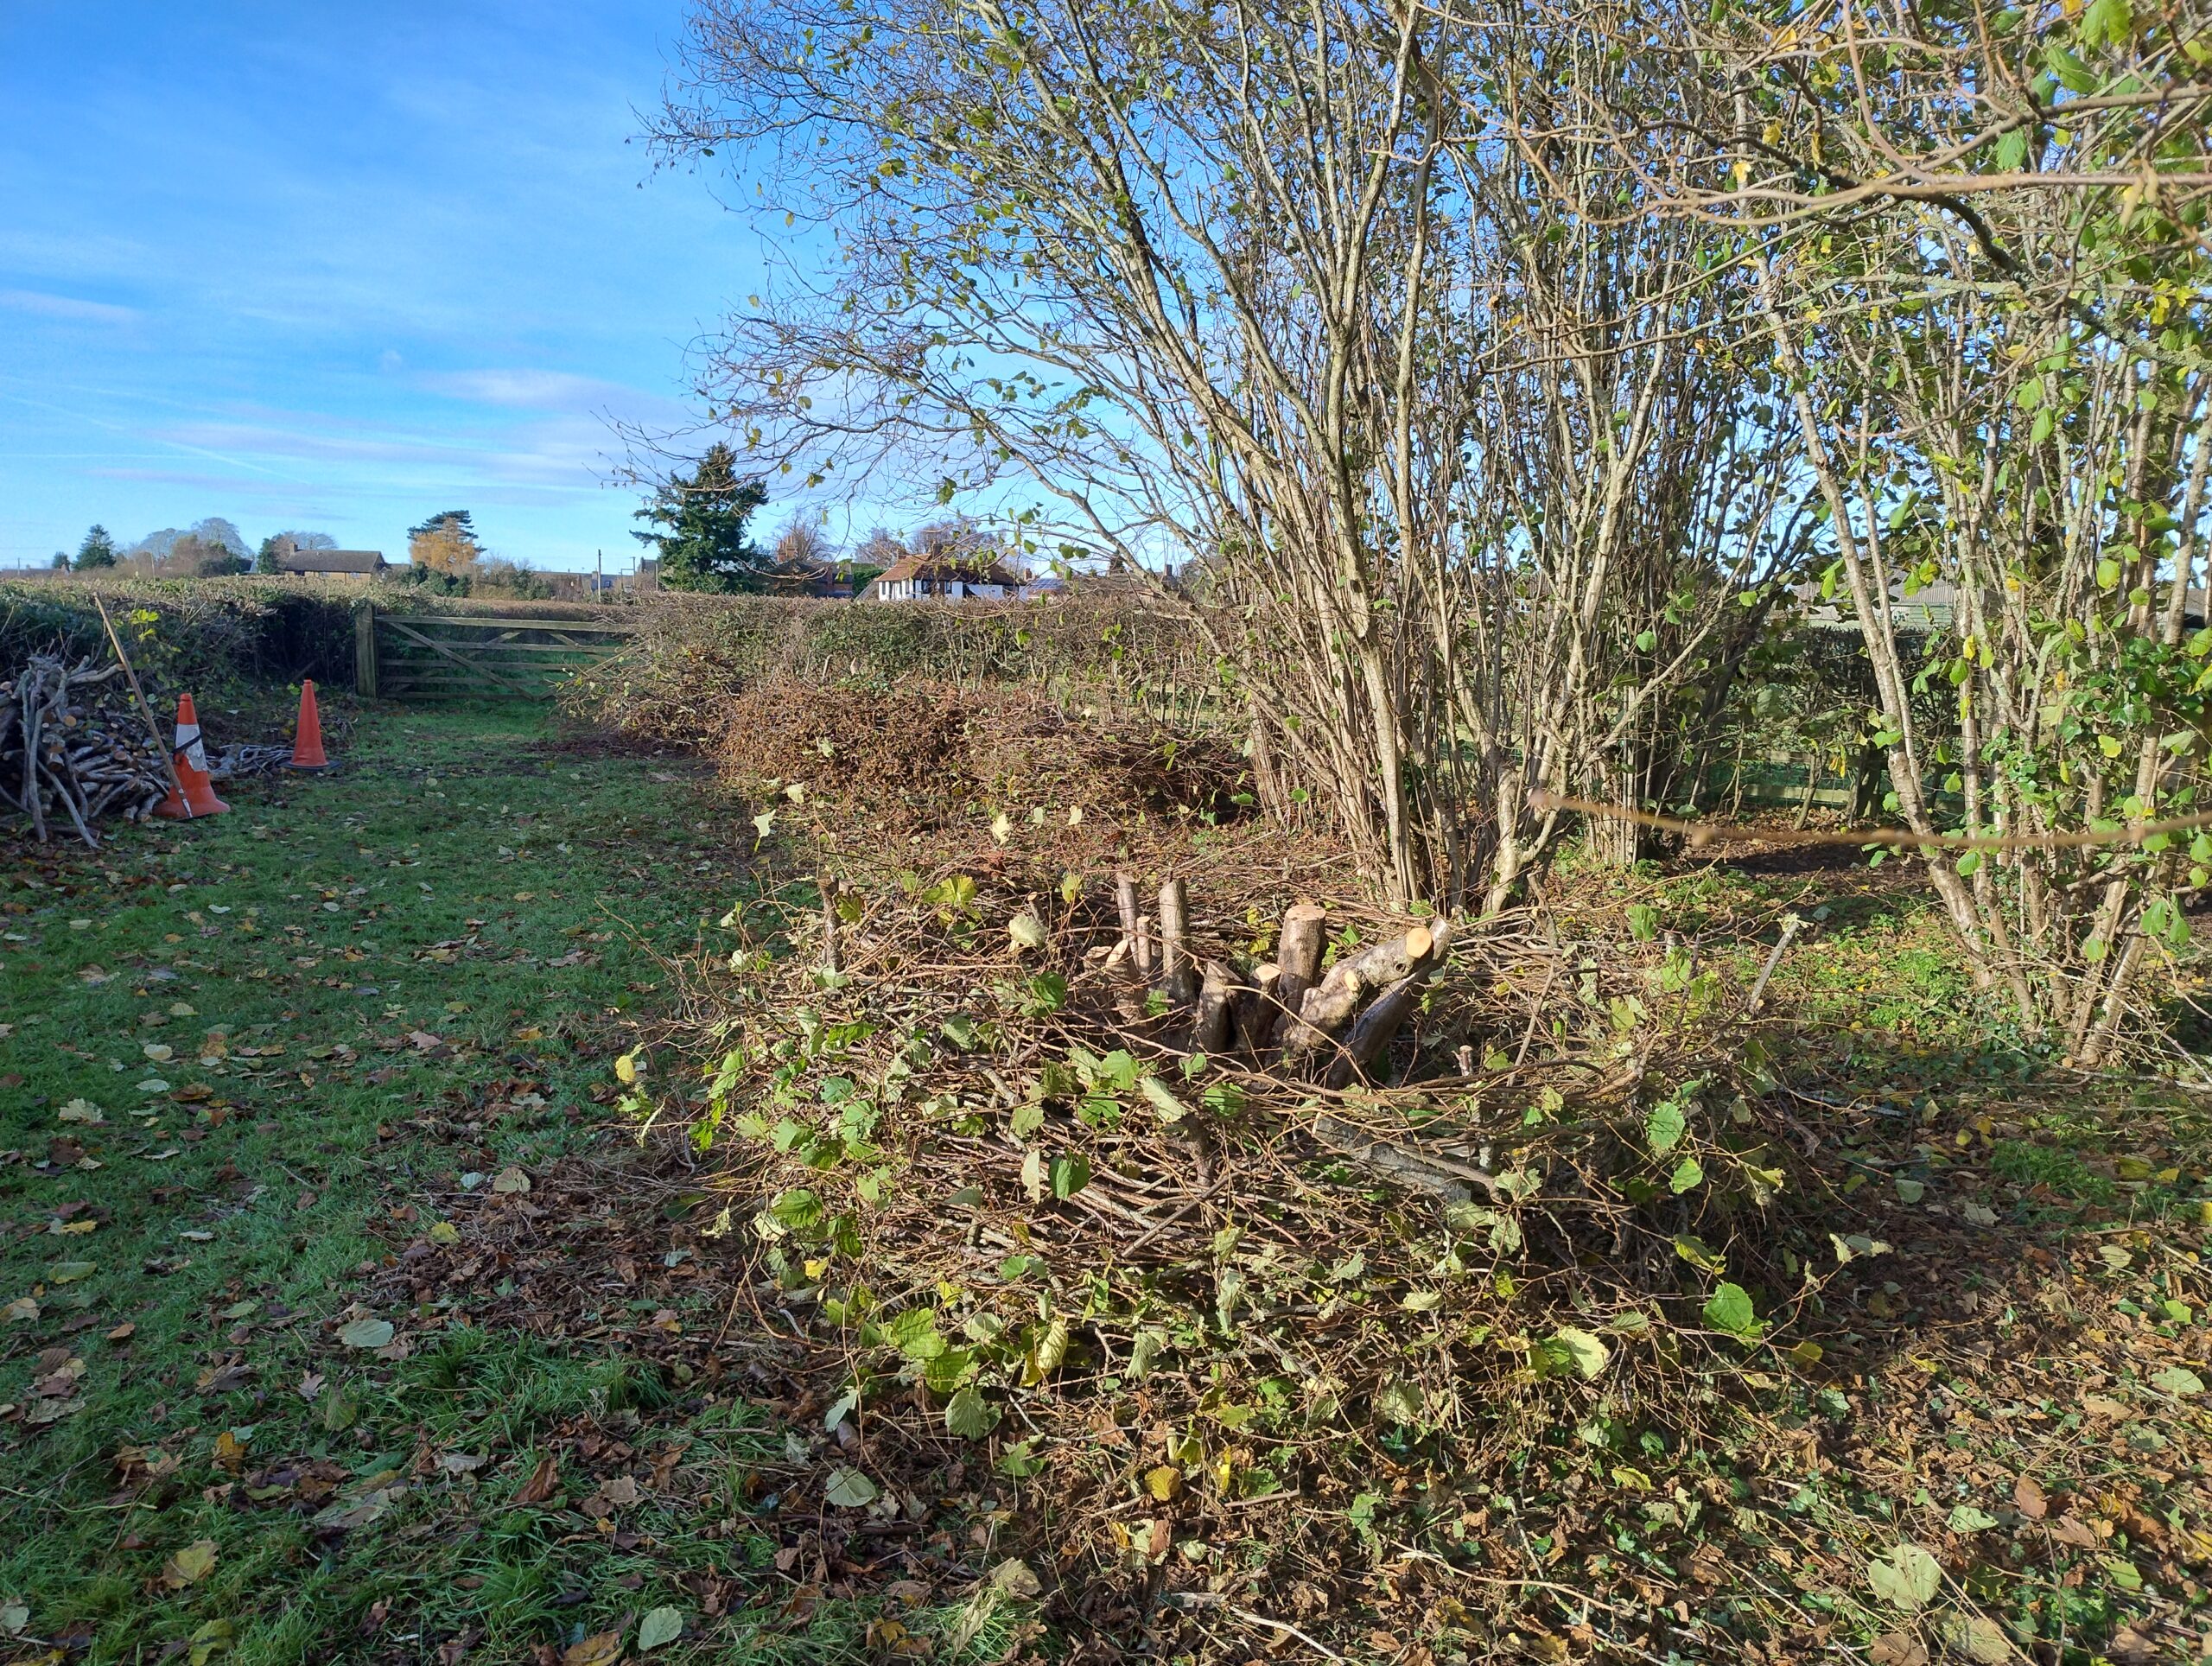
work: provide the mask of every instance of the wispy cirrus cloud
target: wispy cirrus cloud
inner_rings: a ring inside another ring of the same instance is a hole
[[[71,296],[21,289],[0,289],[0,308],[61,321],[90,323],[109,326],[125,326],[137,323],[143,315],[135,308]]]
[[[372,469],[391,485],[441,490],[493,482],[575,493],[596,493],[611,467],[612,436],[596,418],[563,415],[508,428],[482,438],[372,428],[306,416],[286,422],[207,421],[172,424],[156,430],[156,437],[171,443],[290,467],[356,466]]]
[[[529,368],[488,368],[424,373],[416,379],[425,390],[445,397],[499,409],[593,415],[614,414],[633,419],[681,421],[686,407],[670,397],[584,375]]]

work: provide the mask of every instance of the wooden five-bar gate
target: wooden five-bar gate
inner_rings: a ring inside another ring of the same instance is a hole
[[[618,652],[636,626],[623,623],[498,615],[385,614],[365,603],[356,613],[356,689],[367,697],[429,699],[462,697],[545,698],[572,671]]]

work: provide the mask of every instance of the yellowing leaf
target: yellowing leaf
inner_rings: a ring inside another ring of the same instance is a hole
[[[218,1552],[216,1541],[203,1538],[176,1551],[165,1563],[162,1576],[165,1583],[180,1589],[204,1579],[215,1567]]]
[[[1174,1466],[1163,1465],[1147,1470],[1144,1478],[1147,1490],[1152,1497],[1160,1502],[1167,1502],[1177,1497],[1183,1489],[1183,1478],[1180,1471]]]
[[[503,1170],[493,1179],[492,1190],[496,1193],[505,1195],[516,1195],[527,1194],[531,1189],[531,1177],[519,1167],[511,1166]]]
[[[448,1246],[457,1243],[460,1240],[460,1235],[456,1227],[450,1221],[440,1220],[431,1224],[426,1234],[428,1241],[435,1244]]]

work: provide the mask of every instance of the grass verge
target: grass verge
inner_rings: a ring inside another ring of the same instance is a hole
[[[555,1339],[472,1324],[471,1300],[513,1288],[499,1266],[439,1300],[408,1303],[404,1276],[457,1241],[443,1214],[481,1199],[529,1211],[531,1173],[591,1148],[596,1088],[637,1014],[664,1000],[658,954],[683,950],[743,887],[741,817],[689,766],[563,743],[538,709],[464,708],[364,715],[337,776],[238,783],[224,819],[119,831],[103,852],[12,847],[0,894],[0,1653],[116,1659],[612,1659],[647,1625],[760,1658],[838,1658],[860,1652],[877,1609],[817,1591],[806,1604],[745,1606],[776,1542],[753,1528],[756,1466],[783,1460],[786,1438],[728,1385],[677,1382],[631,1356],[620,1331]]]

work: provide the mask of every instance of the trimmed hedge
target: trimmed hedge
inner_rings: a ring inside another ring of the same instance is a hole
[[[622,729],[678,741],[719,735],[731,700],[764,681],[805,687],[836,684],[887,690],[913,684],[1001,684],[1032,688],[1066,704],[1139,710],[1155,717],[1203,718],[1219,711],[1227,683],[1201,633],[1186,620],[1128,598],[1069,599],[1050,603],[883,603],[759,597],[690,597],[640,610],[644,627],[622,652],[582,672],[565,696],[572,709]]]
[[[352,599],[271,582],[234,579],[86,581],[73,579],[0,582],[0,676],[13,671],[34,652],[54,649],[105,659],[109,652],[93,596],[103,597],[143,680],[213,690],[234,684],[288,684],[307,677],[348,687],[354,675]]]

